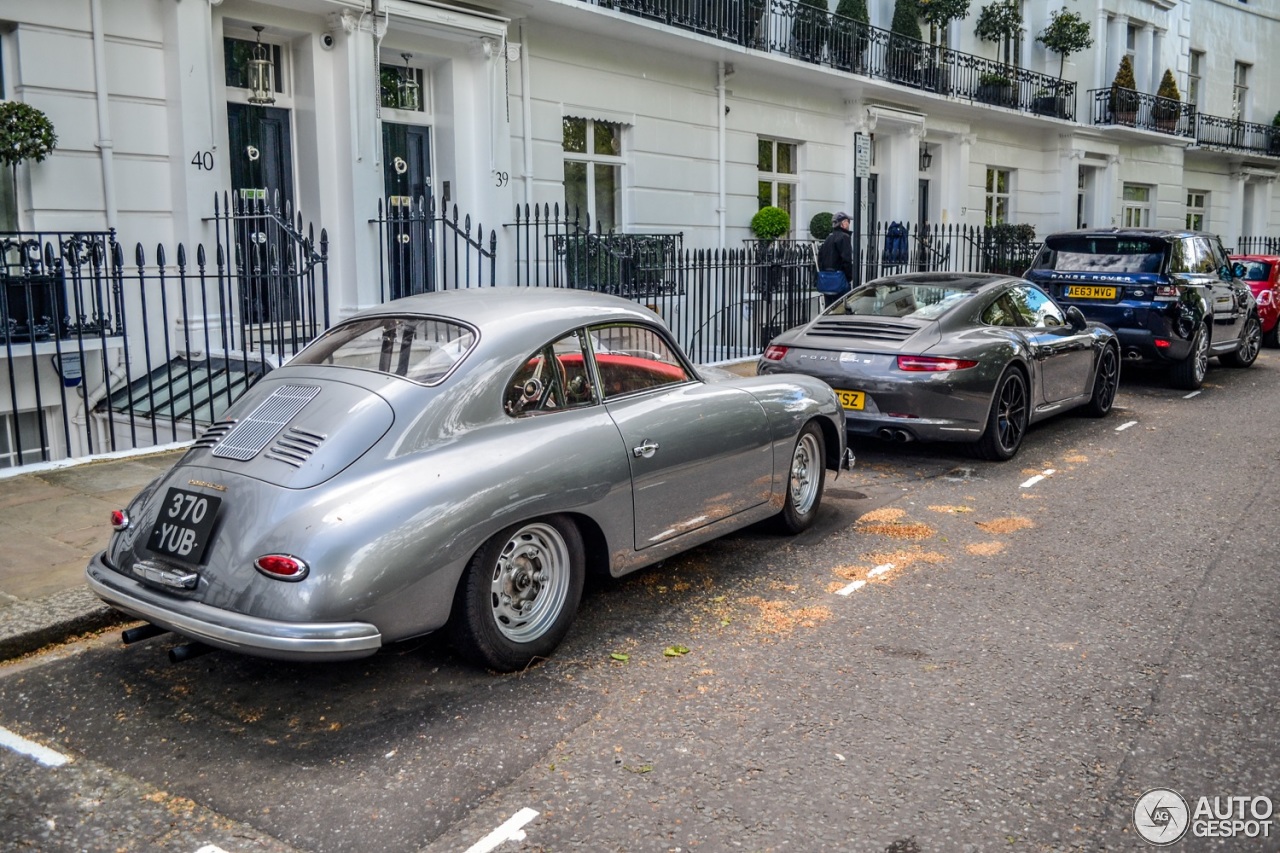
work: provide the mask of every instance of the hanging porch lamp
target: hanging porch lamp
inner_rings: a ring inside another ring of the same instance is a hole
[[[256,24],[253,28],[257,34],[257,41],[252,50],[251,57],[247,63],[248,87],[250,91],[248,103],[258,105],[269,105],[275,103],[275,69],[268,46],[261,43],[261,36],[264,26]]]
[[[408,53],[400,54],[406,63],[397,82],[397,107],[402,110],[417,111],[421,109],[420,92],[420,86],[416,78],[416,71],[408,65],[412,54]]]

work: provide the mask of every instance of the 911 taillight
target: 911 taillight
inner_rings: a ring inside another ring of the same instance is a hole
[[[771,361],[779,361],[784,358],[788,351],[788,347],[775,345],[769,345],[763,353],[763,359]]]
[[[900,370],[912,372],[945,372],[972,368],[978,364],[977,360],[958,359],[954,358],[899,355],[897,359],[897,366]]]
[[[254,564],[257,569],[266,576],[279,580],[296,581],[303,579],[310,570],[305,562],[291,555],[272,554],[259,557]]]

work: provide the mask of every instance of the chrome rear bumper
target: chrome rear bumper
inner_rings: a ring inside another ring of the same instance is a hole
[[[86,570],[86,580],[92,592],[112,607],[181,635],[219,648],[265,658],[300,661],[331,661],[361,658],[375,653],[382,645],[380,632],[373,624],[358,622],[318,623],[290,623],[253,617],[166,595],[108,568],[101,552],[94,556]]]

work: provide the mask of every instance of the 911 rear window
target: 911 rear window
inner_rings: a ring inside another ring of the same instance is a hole
[[[1168,250],[1168,242],[1129,237],[1070,235],[1048,238],[1032,265],[1032,270],[1048,270],[1082,272],[1142,273],[1161,273]]]
[[[354,320],[331,329],[294,357],[289,364],[327,365],[371,370],[399,376],[429,386],[443,380],[469,353],[477,338],[473,329],[453,321],[424,317],[388,316]]]

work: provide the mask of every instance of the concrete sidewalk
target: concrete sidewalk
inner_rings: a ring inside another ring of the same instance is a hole
[[[185,449],[171,449],[152,453],[140,452],[0,477],[0,661],[17,657],[73,635],[132,620],[99,601],[86,587],[83,572],[93,554],[107,546],[111,533],[110,511],[125,507],[143,486],[178,461]],[[741,375],[755,375],[755,359],[714,365]]]
[[[83,572],[92,555],[106,546],[112,532],[109,520],[111,511],[125,506],[145,484],[178,461],[183,451],[171,450],[147,455],[132,455],[6,477],[0,480],[0,661],[21,655],[71,635],[125,621],[127,617],[106,606],[87,590]]]

